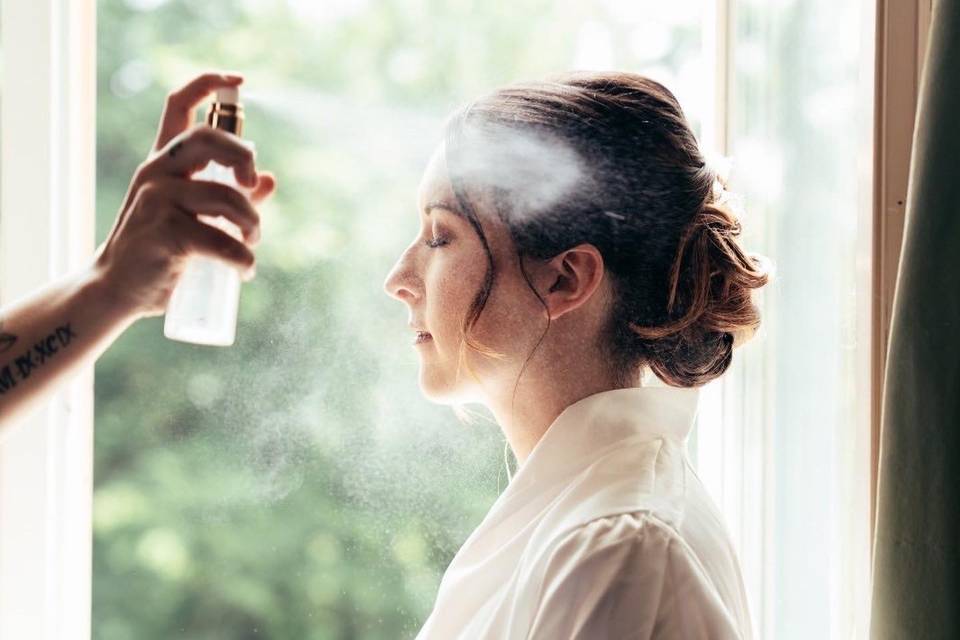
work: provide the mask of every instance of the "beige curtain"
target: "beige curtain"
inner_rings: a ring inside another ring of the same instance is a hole
[[[940,0],[934,4],[929,47],[922,81],[912,162],[903,249],[895,294],[883,402],[877,525],[874,554],[871,637],[875,639],[960,639],[960,0]]]

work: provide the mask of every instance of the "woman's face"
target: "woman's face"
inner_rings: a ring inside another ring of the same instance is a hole
[[[420,387],[429,399],[450,403],[484,402],[486,395],[507,381],[512,385],[524,360],[546,325],[546,313],[522,276],[515,248],[506,226],[498,219],[484,214],[483,202],[474,203],[493,257],[496,273],[490,296],[470,335],[483,344],[506,355],[505,359],[497,360],[466,350],[465,360],[481,381],[480,385],[463,369],[458,372],[458,359],[461,342],[461,328],[473,301],[483,285],[489,262],[481,240],[468,220],[456,213],[458,206],[448,177],[442,144],[433,154],[422,178],[418,192],[419,234],[401,255],[385,281],[385,291],[407,305],[412,342],[420,357]],[[418,330],[430,334],[425,340],[417,340]],[[536,283],[528,261],[528,272]]]

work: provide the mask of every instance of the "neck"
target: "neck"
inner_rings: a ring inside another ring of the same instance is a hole
[[[522,465],[536,445],[563,410],[572,404],[593,394],[627,386],[616,382],[600,363],[586,358],[569,357],[563,362],[548,357],[541,361],[531,360],[514,391],[516,376],[504,381],[487,400],[487,404],[500,426],[518,461]]]

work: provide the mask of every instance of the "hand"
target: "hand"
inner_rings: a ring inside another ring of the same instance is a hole
[[[233,135],[203,124],[195,125],[196,108],[214,89],[242,84],[242,76],[208,73],[197,77],[167,97],[155,143],[149,156],[136,170],[110,234],[97,251],[95,264],[110,300],[135,317],[162,315],[190,255],[203,255],[223,260],[239,269],[245,282],[254,276],[255,260],[252,249],[260,239],[259,215],[254,206],[272,194],[277,184],[272,174],[256,170],[253,154]],[[205,167],[211,159],[233,169],[239,183],[250,195],[220,183],[192,180],[191,176]],[[221,215],[241,228],[243,241],[197,219],[197,214]]]

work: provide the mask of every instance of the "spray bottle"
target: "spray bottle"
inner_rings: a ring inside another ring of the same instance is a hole
[[[220,346],[231,346],[235,339],[241,280],[236,268],[224,262],[203,256],[193,256],[189,260],[167,306],[164,328],[166,338],[205,345]],[[244,115],[237,88],[225,88],[217,91],[215,100],[209,107],[206,118],[208,125],[227,131],[239,137],[242,133]],[[211,161],[203,170],[193,175],[193,179],[218,182],[240,189],[232,168]],[[222,216],[198,214],[198,220],[220,229],[240,241],[242,237],[240,229]],[[243,144],[253,152],[254,146],[251,141],[241,140]]]

